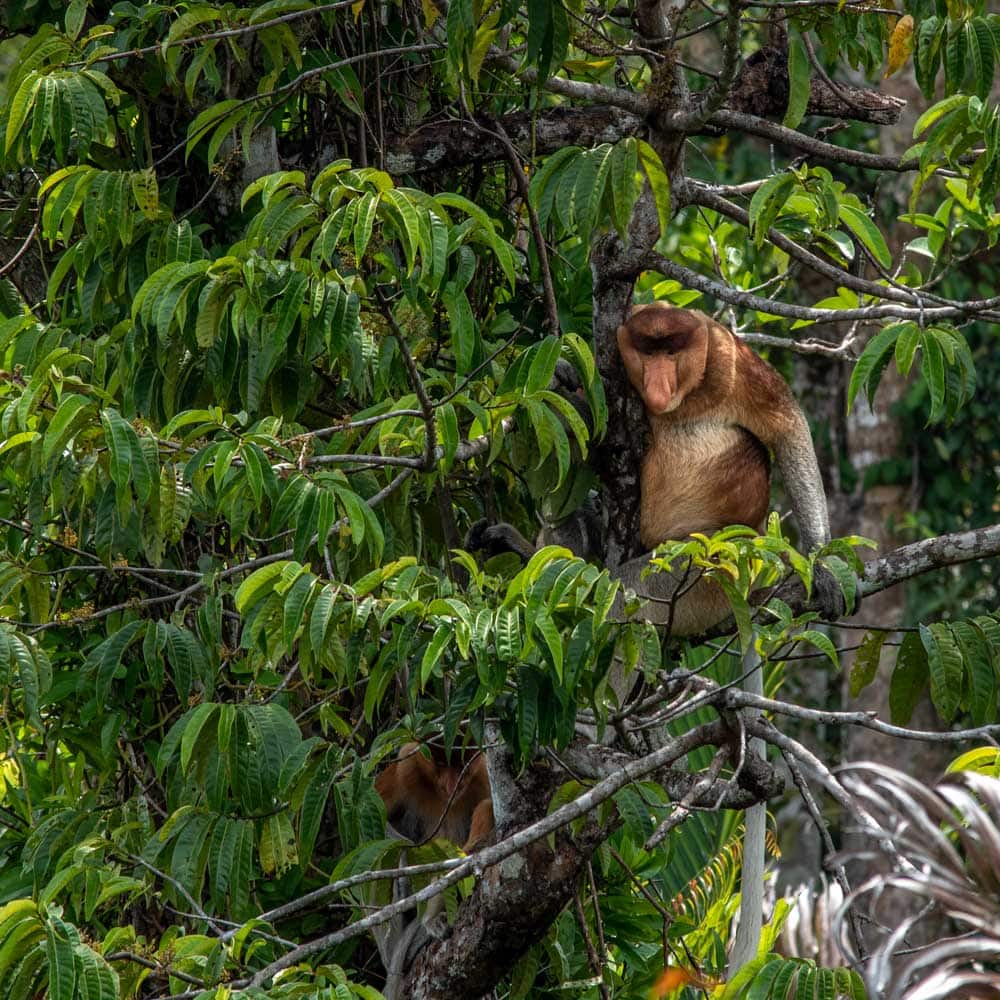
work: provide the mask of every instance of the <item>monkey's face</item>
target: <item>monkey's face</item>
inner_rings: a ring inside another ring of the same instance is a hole
[[[670,306],[664,303],[654,303],[649,305],[636,307],[630,319],[618,329],[618,345],[625,369],[631,383],[641,397],[650,416],[657,416],[676,411],[690,391],[696,388],[704,376],[708,345],[708,320],[700,313]]]

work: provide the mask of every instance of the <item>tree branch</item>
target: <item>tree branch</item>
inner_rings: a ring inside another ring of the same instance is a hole
[[[975,560],[1000,556],[1000,524],[972,530],[947,534],[904,545],[890,553],[867,564],[859,589],[863,597],[873,594],[928,571]]]
[[[824,309],[797,305],[763,297],[717,281],[657,254],[650,254],[643,263],[645,268],[655,270],[690,287],[711,295],[726,303],[787,318],[832,323],[860,320],[877,320],[893,317],[923,322],[928,320],[963,317],[976,312],[975,303],[966,303],[961,306],[947,306],[909,307],[898,304],[872,305],[849,309]]]
[[[591,148],[606,142],[613,143],[640,133],[644,127],[643,117],[608,104],[588,107],[559,106],[539,112],[516,111],[496,119],[521,155],[525,157],[544,156],[571,144]],[[460,165],[501,161],[507,157],[500,135],[483,131],[475,120],[455,119],[422,123],[406,135],[390,136],[384,167],[390,174],[405,175]]]

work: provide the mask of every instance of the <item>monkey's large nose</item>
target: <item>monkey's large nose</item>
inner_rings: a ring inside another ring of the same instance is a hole
[[[653,415],[658,415],[668,412],[675,405],[677,374],[675,361],[666,356],[649,358],[644,366],[642,395],[647,411]]]

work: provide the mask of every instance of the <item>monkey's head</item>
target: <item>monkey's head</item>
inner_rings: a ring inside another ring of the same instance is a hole
[[[687,395],[699,385],[704,376],[709,343],[709,319],[700,312],[675,307],[662,302],[635,307],[630,318],[618,329],[617,338],[620,354],[629,380],[641,397],[650,416],[659,416],[676,410]]]

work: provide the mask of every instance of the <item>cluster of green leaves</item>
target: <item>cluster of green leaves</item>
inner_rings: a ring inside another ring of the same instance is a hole
[[[720,995],[720,1000],[736,1000],[741,997],[750,1000],[804,1000],[818,996],[844,998],[848,1000],[867,1000],[868,995],[860,976],[852,969],[819,967],[813,960],[789,959],[775,955],[768,955],[747,965],[733,978]]]
[[[722,588],[731,604],[743,651],[755,640],[760,640],[765,650],[773,651],[803,642],[811,644],[828,656],[836,669],[839,661],[829,637],[813,629],[799,630],[815,618],[814,614],[794,615],[791,608],[778,596],[770,595],[767,604],[769,613],[763,622],[750,602],[751,595],[774,588],[790,576],[798,580],[807,596],[811,593],[815,574],[819,568],[832,575],[841,589],[847,607],[853,607],[856,598],[857,576],[864,568],[853,547],[874,544],[858,535],[836,539],[806,556],[801,553],[783,536],[779,516],[772,511],[764,534],[745,526],[734,526],[720,531],[709,537],[695,532],[688,540],[667,542],[657,547],[648,572],[669,571],[681,574],[681,589],[694,573],[712,581]]]
[[[906,632],[899,647],[890,682],[890,705],[893,721],[901,726],[907,723],[920,699],[928,692],[937,711],[944,722],[950,723],[960,716],[967,716],[976,725],[991,724],[997,717],[997,689],[1000,682],[1000,622],[996,615],[984,615],[966,620],[931,623]],[[857,654],[851,675],[851,690],[855,695],[874,679],[882,649],[891,632],[874,631],[867,634]]]
[[[930,411],[927,417],[928,422],[954,419],[959,409],[972,399],[976,382],[976,368],[970,348],[964,336],[952,325],[938,323],[924,328],[912,321],[888,324],[868,342],[852,373],[849,387],[848,406],[852,405],[859,392],[863,390],[870,403],[886,367],[893,356],[901,376],[910,374],[918,348],[921,356],[921,373],[930,394]]]
[[[639,664],[651,669],[660,662],[659,641],[654,630],[641,624],[621,631],[608,616],[619,586],[603,572],[555,546],[540,551],[509,580],[490,572],[510,563],[499,559],[482,570],[464,553],[458,560],[471,578],[471,595],[453,595],[411,557],[382,565],[353,584],[326,583],[299,563],[277,561],[250,574],[236,593],[236,606],[244,618],[245,644],[260,649],[270,662],[295,654],[306,677],[331,672],[338,683],[355,684],[359,681],[360,636],[383,637],[384,648],[366,668],[365,717],[374,718],[403,661],[412,663],[409,694],[414,702],[447,676],[454,686],[442,724],[446,748],[453,746],[462,719],[487,704],[500,711],[511,744],[526,758],[536,743],[564,745],[573,738],[576,708],[589,701],[597,709],[603,705],[604,682],[616,649],[629,669]],[[504,712],[504,695],[517,693]]]
[[[854,240],[884,269],[892,268],[892,259],[884,238],[859,197],[848,190],[844,182],[836,181],[825,167],[804,167],[779,173],[768,178],[754,193],[749,205],[750,232],[757,247],[761,248],[768,239],[769,230],[775,225],[779,232],[805,242],[817,240],[826,252],[845,263],[850,262],[856,254]]]
[[[627,138],[615,144],[602,144],[591,149],[568,146],[549,156],[531,179],[530,193],[539,221],[544,225],[552,220],[557,236],[578,235],[586,244],[597,226],[609,223],[624,237],[632,209],[644,182],[648,182],[660,215],[661,229],[665,232],[670,216],[670,194],[669,181],[660,158],[649,144],[639,139]]]
[[[986,13],[988,6],[985,0],[948,4],[932,0],[915,0],[907,5],[916,22],[915,36],[914,67],[918,84],[928,97],[934,97],[937,74],[943,69],[945,94],[952,94],[963,88],[984,100],[992,87],[995,66],[1000,62],[1000,15]]]
[[[925,111],[914,125],[913,138],[924,137],[907,151],[906,158],[918,158],[919,168],[910,197],[911,209],[915,206],[921,191],[929,179],[942,168],[951,168],[965,181],[967,196],[978,198],[980,216],[985,216],[979,226],[992,236],[996,223],[992,209],[1000,186],[1000,109],[974,94],[960,93],[945,98]]]

